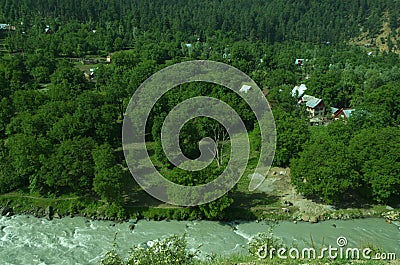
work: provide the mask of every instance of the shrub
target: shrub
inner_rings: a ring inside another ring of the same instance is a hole
[[[259,258],[260,249],[262,249],[261,253],[262,252],[264,252],[266,247],[269,249],[273,248],[278,249],[282,247],[283,247],[283,243],[281,239],[277,237],[274,236],[272,232],[274,227],[270,227],[267,232],[262,233],[258,233],[255,237],[252,238],[248,244],[249,246],[249,253],[255,257]]]
[[[129,265],[150,264],[155,265],[168,265],[173,264],[177,265],[184,264],[194,264],[195,260],[199,250],[191,251],[187,251],[187,242],[184,234],[183,236],[173,235],[168,237],[164,239],[159,239],[149,242],[146,246],[140,245],[133,248],[129,257],[128,262]]]

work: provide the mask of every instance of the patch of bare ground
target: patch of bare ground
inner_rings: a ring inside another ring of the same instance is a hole
[[[351,45],[363,46],[366,50],[366,52],[373,52],[377,51],[382,52],[389,52],[389,48],[394,53],[400,54],[400,28],[395,29],[391,29],[389,22],[389,16],[386,12],[382,17],[383,20],[382,25],[380,32],[376,35],[372,35],[370,32],[361,30],[361,35],[352,39],[348,42]]]

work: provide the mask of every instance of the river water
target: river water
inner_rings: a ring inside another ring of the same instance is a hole
[[[14,216],[10,218],[0,217],[0,264],[98,264],[104,254],[111,249],[114,236],[117,232],[116,242],[121,253],[127,253],[132,246],[172,234],[182,234],[186,232],[189,247],[193,248],[201,245],[200,249],[203,256],[212,253],[223,256],[247,253],[247,243],[251,237],[260,232],[267,232],[269,227],[268,222],[257,222],[223,223],[208,221],[150,221],[140,220],[133,231],[129,231],[129,223],[116,224],[108,221],[94,221],[79,217],[49,220],[25,216]],[[400,227],[387,223],[382,219],[371,218],[345,221],[331,220],[315,224],[282,222],[275,227],[273,233],[289,245],[295,244],[299,247],[312,247],[312,242],[317,250],[322,244],[337,247],[337,237],[346,237],[349,247],[364,248],[368,243],[381,248],[388,252],[393,252],[400,258]]]

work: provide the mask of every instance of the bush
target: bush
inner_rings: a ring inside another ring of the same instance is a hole
[[[128,260],[129,265],[149,264],[156,265],[168,265],[173,264],[177,265],[182,264],[193,264],[198,253],[198,250],[192,252],[187,250],[187,242],[184,234],[183,236],[173,235],[168,237],[164,239],[158,239],[150,242],[145,246],[138,246],[132,249],[132,251]]]
[[[127,215],[123,206],[113,203],[106,209],[105,214],[105,215],[112,218],[116,218],[122,220],[127,218]]]
[[[276,249],[283,247],[283,243],[281,239],[274,236],[272,232],[273,228],[274,227],[270,227],[267,232],[262,233],[258,233],[257,236],[253,237],[248,244],[249,246],[248,251],[249,249],[250,254],[259,259],[260,249],[262,249],[262,254],[267,249],[275,248]]]
[[[113,249],[107,253],[101,261],[100,265],[121,265],[125,264],[132,265],[168,265],[172,264],[177,265],[186,265],[195,264],[196,258],[198,254],[199,250],[191,251],[187,251],[187,242],[184,234],[183,236],[173,235],[163,239],[158,239],[150,242],[145,245],[139,245],[132,248],[127,262],[124,261],[116,251],[115,237],[114,240]]]

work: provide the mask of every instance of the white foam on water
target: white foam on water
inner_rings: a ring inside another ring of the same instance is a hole
[[[254,236],[252,235],[246,234],[245,232],[240,230],[241,229],[237,227],[239,226],[235,226],[234,233],[245,239],[249,242]]]
[[[195,249],[202,244],[201,251],[201,256],[205,257],[213,253],[224,256],[237,253],[244,253],[247,247],[246,243],[259,232],[267,232],[267,227],[254,222],[234,223],[230,226],[216,222],[153,222],[139,221],[133,232],[129,230],[128,223],[111,225],[111,222],[95,221],[78,218],[55,219],[51,221],[23,216],[16,216],[12,218],[0,217],[0,226],[6,226],[0,233],[0,264],[83,264],[98,264],[107,251],[112,249],[113,239],[116,231],[118,233],[116,242],[121,253],[127,254],[131,247],[142,242],[148,242],[170,234],[181,234],[187,230],[188,248]],[[336,233],[344,232],[350,242],[357,242],[359,235],[373,236],[376,240],[387,241],[392,245],[400,241],[400,233],[395,234],[398,230],[399,222],[394,225],[381,225],[384,221],[378,219],[370,220],[364,219],[357,222],[334,221],[337,227],[333,228],[331,222],[325,223],[321,227],[310,224],[303,224],[281,223],[281,233],[276,236],[295,238],[300,242],[305,239],[309,239],[308,231],[303,237],[300,233],[302,229],[312,229],[313,236],[317,227],[322,232],[326,239],[336,240]],[[314,235],[315,239],[321,238],[321,235]]]

